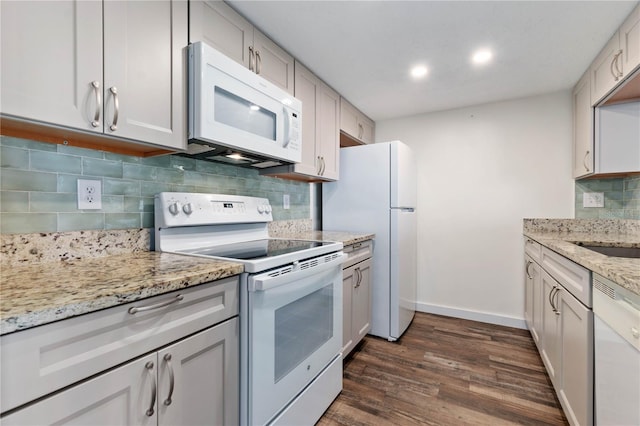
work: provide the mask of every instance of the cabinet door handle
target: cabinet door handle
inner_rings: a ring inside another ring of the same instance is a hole
[[[552,300],[552,295],[556,288],[555,284],[550,291],[548,296],[548,300],[553,311],[555,312],[556,310]]]
[[[153,416],[156,398],[157,390],[156,384],[155,373],[153,370],[154,366],[153,362],[150,361],[145,364],[145,368],[148,370],[151,377],[151,401],[149,407],[146,411],[145,414],[149,417]]]
[[[142,312],[157,309],[168,306],[172,304],[183,300],[185,298],[180,293],[172,299],[167,300],[153,305],[137,307],[133,306],[127,311],[131,314],[135,314],[139,312]]]
[[[326,165],[323,155],[321,158],[322,165],[322,169],[321,174],[323,177],[325,172],[326,166]]]
[[[530,273],[529,271],[529,267],[530,267],[532,263],[531,261],[527,261],[526,268],[525,267],[526,274],[528,279],[532,279],[533,278]]]
[[[110,88],[110,92],[112,93],[114,102],[114,114],[112,123],[109,127],[111,131],[115,131],[117,130],[117,126],[119,111],[119,105],[117,89],[114,85],[113,87]]]
[[[254,71],[254,64],[255,60],[253,47],[251,46],[249,46],[249,69],[252,71]]]
[[[355,282],[354,288],[358,288],[360,285],[361,280],[361,276],[359,268],[353,269],[356,276],[356,284]]]
[[[321,157],[319,156],[317,156],[318,163],[317,168],[317,174],[320,175],[321,175],[321,167],[322,169],[321,161]]]
[[[255,50],[256,62],[255,60],[256,68],[256,74],[260,74],[261,72],[261,58],[259,50]]]
[[[560,313],[559,309],[556,302],[555,304],[554,302],[554,311],[556,315],[560,315]],[[558,294],[561,290],[561,288],[559,287],[557,287],[553,297],[554,300]]]
[[[175,380],[174,379],[174,372],[170,361],[172,357],[168,352],[163,358],[167,366],[168,371],[169,375],[169,390],[167,398],[163,402],[165,406],[171,405],[172,401],[172,396],[174,389]]]
[[[591,151],[587,150],[583,159],[583,164],[585,168],[586,171],[590,171],[590,169],[588,165],[587,166],[586,161]]]
[[[91,124],[94,128],[99,127],[100,123],[101,103],[100,87],[100,83],[97,81],[93,81],[91,84],[94,89],[95,96],[96,100],[96,108],[93,121],[92,120]]]
[[[359,129],[358,138],[361,139],[362,139],[364,130],[363,127],[364,126],[360,123],[358,123]]]
[[[618,81],[621,76],[622,78],[622,72],[618,67],[618,59],[621,55],[622,54],[622,50],[618,50],[614,56],[611,62],[610,67],[610,71],[613,77],[614,77],[614,81]],[[615,73],[614,70],[614,66],[615,68]]]

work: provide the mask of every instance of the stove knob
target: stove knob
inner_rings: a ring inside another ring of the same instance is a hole
[[[267,204],[266,206],[265,204],[265,212],[267,213],[271,213],[272,211],[272,210],[271,206]]]
[[[188,204],[183,205],[182,209],[185,214],[189,215],[193,213],[193,211],[191,203],[186,203]]]
[[[170,204],[168,208],[169,212],[173,215],[175,216],[178,215],[179,211],[180,211],[179,206],[180,205],[176,202]]]
[[[257,208],[258,212],[261,214],[265,212],[265,208],[264,205],[259,205]]]

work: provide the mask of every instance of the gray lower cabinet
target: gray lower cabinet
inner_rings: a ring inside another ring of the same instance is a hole
[[[235,425],[239,420],[239,361],[238,279],[234,277],[158,296],[2,336],[2,356],[2,425],[49,424],[115,425],[120,424],[167,425],[204,424]]]
[[[343,250],[348,256],[343,272],[343,346],[342,351],[344,359],[371,329],[371,313],[372,295],[371,291],[372,241],[368,241],[347,246]]]
[[[525,320],[540,353],[541,357],[565,414],[571,425],[593,425],[593,313],[591,307],[591,272],[584,268],[532,240],[527,240],[525,250]]]

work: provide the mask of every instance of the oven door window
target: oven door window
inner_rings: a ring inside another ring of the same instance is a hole
[[[250,424],[266,424],[318,375],[340,352],[342,344],[342,274],[341,263],[326,269],[319,267],[290,273],[272,278],[279,283],[265,290],[248,291],[248,361]],[[248,277],[251,289],[253,279],[271,280],[268,273]]]
[[[319,348],[333,337],[333,299],[334,287],[332,282],[331,284],[286,305],[275,311],[275,335],[274,382],[276,383],[311,355]]]

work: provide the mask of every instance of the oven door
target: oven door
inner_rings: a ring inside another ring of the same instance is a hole
[[[342,263],[347,257],[341,253],[326,262],[327,255],[302,262],[298,265],[281,268],[265,273],[248,277],[249,336],[248,349],[249,379],[249,425],[264,425],[284,408],[340,353],[342,338]]]

